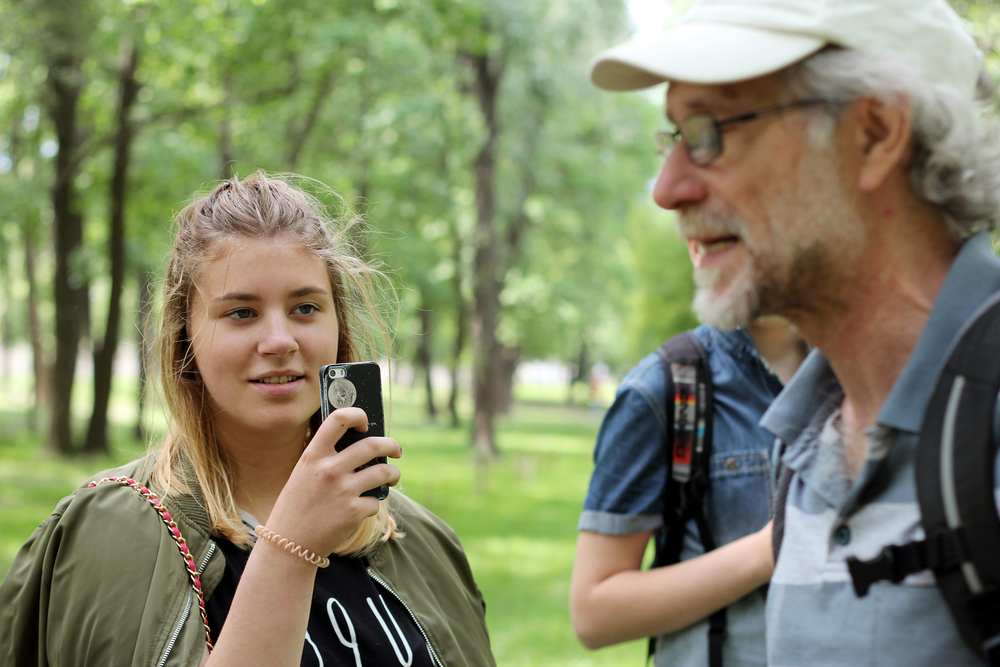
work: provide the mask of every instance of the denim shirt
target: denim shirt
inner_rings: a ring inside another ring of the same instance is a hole
[[[706,518],[719,547],[761,529],[771,517],[770,455],[775,439],[757,425],[760,418],[783,385],[765,366],[748,334],[742,330],[727,332],[703,325],[693,331],[705,348],[712,377],[714,396],[713,437],[709,488],[705,502]],[[665,439],[667,402],[663,367],[656,352],[645,357],[624,379],[600,429],[594,453],[595,468],[577,529],[618,536],[655,529],[661,540],[668,464]],[[761,588],[729,607],[724,659],[726,667],[765,665],[764,596]],[[707,620],[657,639],[656,664],[704,667],[708,664]],[[688,560],[704,553],[693,521],[687,526],[681,560]]]
[[[785,508],[785,531],[767,602],[769,664],[777,667],[857,665],[970,667],[985,664],[964,645],[930,570],[911,574],[901,584],[877,581],[863,599],[855,595],[845,559],[871,560],[888,544],[901,544],[925,538],[917,497],[914,462],[923,415],[952,341],[972,314],[1000,287],[1000,264],[985,233],[967,240],[949,271],[916,346],[879,413],[876,426],[865,430],[869,440],[866,460],[855,481],[847,475],[843,446],[837,426],[843,391],[827,360],[818,350],[812,352],[786,390],[765,415],[763,425],[787,446],[781,462],[793,471]],[[1000,425],[1000,410],[994,409],[994,426]],[[992,463],[1000,475],[1000,458]]]

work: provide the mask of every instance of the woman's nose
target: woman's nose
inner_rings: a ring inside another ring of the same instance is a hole
[[[267,318],[263,324],[261,336],[258,342],[258,353],[264,356],[270,356],[285,357],[298,350],[298,344],[289,322],[282,316],[273,316]]]

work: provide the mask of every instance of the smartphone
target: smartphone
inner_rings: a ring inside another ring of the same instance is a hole
[[[364,438],[371,436],[384,436],[385,432],[381,377],[379,365],[374,361],[323,365],[320,372],[321,420],[325,420],[335,409],[355,406],[364,410],[368,419],[368,431],[363,433],[353,428],[347,430],[335,447],[338,452]],[[388,485],[384,485],[364,492],[362,495],[371,496],[381,500],[388,496]],[[358,468],[358,470],[368,467],[377,463],[387,463],[387,457],[378,457]]]

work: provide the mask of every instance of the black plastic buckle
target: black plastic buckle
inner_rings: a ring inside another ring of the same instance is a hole
[[[887,545],[877,557],[868,561],[861,561],[853,557],[846,559],[856,594],[861,598],[866,595],[872,583],[883,580],[898,584],[909,575],[929,569],[946,570],[958,566],[961,561],[962,547],[959,535],[953,531],[939,531],[932,535],[929,539],[911,542],[901,545]]]
[[[900,576],[895,566],[894,544],[884,548],[880,554],[871,560],[862,561],[853,556],[846,559],[846,563],[851,577],[854,590],[858,597],[866,596],[872,584],[877,581],[888,580],[897,583],[903,579],[905,575]]]

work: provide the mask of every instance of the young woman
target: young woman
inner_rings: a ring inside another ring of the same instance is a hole
[[[402,448],[390,437],[368,437],[337,453],[335,446],[349,428],[367,431],[367,417],[359,408],[343,408],[319,423],[319,369],[326,363],[360,361],[374,342],[361,316],[377,319],[370,270],[332,230],[319,203],[290,183],[258,174],[225,182],[180,212],[166,282],[159,344],[161,377],[171,425],[163,442],[143,459],[99,476],[62,501],[25,544],[0,588],[0,665],[267,665],[442,666],[493,665],[481,596],[457,537],[440,519],[393,489],[384,502],[362,494],[366,490],[399,482],[399,470],[389,463],[358,468],[378,456],[399,458]]]

